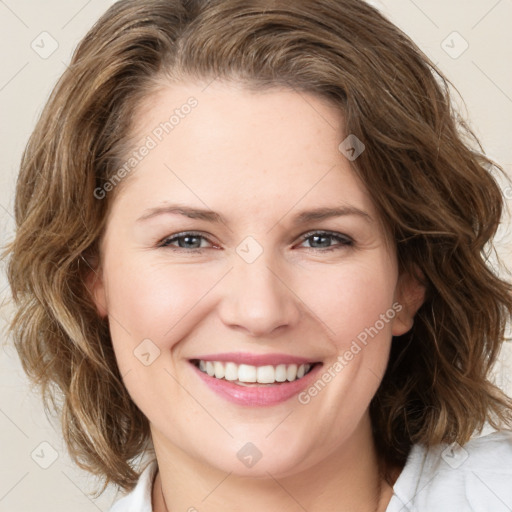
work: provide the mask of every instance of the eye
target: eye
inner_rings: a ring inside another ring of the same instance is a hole
[[[336,250],[348,246],[353,246],[354,244],[353,240],[349,237],[340,233],[321,231],[314,232],[309,232],[302,236],[303,242],[309,241],[311,249],[320,249],[322,252]],[[333,239],[338,242],[335,246],[330,245]]]
[[[199,233],[193,232],[185,232],[183,233],[179,233],[166,238],[159,242],[158,247],[170,248],[178,250],[181,249],[188,249],[190,252],[199,251],[206,247],[202,246],[202,241],[207,241],[206,237]],[[177,246],[175,245],[177,241]]]
[[[306,249],[319,250],[323,252],[335,250],[354,245],[353,240],[349,237],[340,233],[323,231],[315,231],[304,234],[301,238],[303,242],[307,242],[311,245]],[[196,232],[183,232],[165,238],[158,243],[158,247],[167,248],[174,250],[187,250],[187,252],[202,252],[202,250],[208,248],[203,242],[210,243],[206,237],[200,233]],[[333,239],[337,244],[332,245]]]

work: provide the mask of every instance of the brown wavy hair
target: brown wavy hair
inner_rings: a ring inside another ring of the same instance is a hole
[[[489,255],[505,202],[491,168],[504,175],[503,169],[486,157],[470,126],[452,109],[449,81],[403,32],[362,0],[122,0],[112,5],[79,44],[67,69],[55,87],[23,154],[15,199],[16,236],[3,252],[9,259],[7,271],[16,310],[9,328],[26,373],[41,389],[46,410],[61,412],[63,433],[71,456],[80,467],[106,479],[102,492],[110,482],[131,491],[139,475],[133,463],[150,443],[148,420],[130,398],[117,367],[106,319],[100,319],[85,281],[92,268],[101,264],[98,250],[110,206],[123,183],[101,200],[97,193],[118,171],[132,147],[136,108],[149,93],[178,81],[234,80],[254,90],[283,86],[329,99],[342,109],[346,133],[355,134],[367,148],[351,165],[366,186],[396,244],[400,271],[416,275],[426,286],[426,300],[417,313],[412,331],[394,340],[387,371],[370,407],[376,442],[383,459],[391,464],[403,464],[413,443],[465,442],[488,421],[495,429],[511,425],[512,402],[488,377],[503,341],[506,323],[512,314],[512,286],[491,269]]]

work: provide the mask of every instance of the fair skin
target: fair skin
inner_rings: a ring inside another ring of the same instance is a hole
[[[233,84],[217,81],[208,86],[191,83],[168,86],[148,97],[135,120],[140,141],[192,95],[199,105],[153,148],[124,183],[111,208],[102,245],[102,266],[91,288],[100,314],[108,317],[116,358],[128,392],[149,421],[159,469],[152,492],[155,512],[197,510],[204,512],[280,510],[288,512],[338,510],[385,511],[393,489],[380,477],[368,410],[386,367],[392,337],[408,332],[424,295],[417,282],[399,275],[394,244],[389,243],[369,194],[337,147],[344,138],[341,114],[332,104],[312,95],[281,88],[255,93]],[[398,301],[402,307],[308,404],[301,403],[296,395],[278,403],[263,406],[234,403],[207,386],[190,360],[200,355],[239,352],[254,354],[286,354],[317,362],[318,378],[344,354],[362,331],[371,326]],[[137,222],[151,208],[175,203],[222,214],[225,224],[165,212]],[[351,207],[353,213],[294,224],[297,213],[321,207]],[[147,367],[133,353],[145,338],[161,352]],[[250,235],[263,252],[250,264],[236,249]],[[236,455],[249,441],[258,448],[262,458],[250,468]],[[169,242],[166,248],[158,243],[172,235],[191,231],[205,237]],[[301,237],[313,231],[329,231],[343,238],[312,238]]]

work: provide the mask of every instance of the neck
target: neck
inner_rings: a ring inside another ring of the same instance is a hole
[[[162,444],[159,432],[151,429],[159,468],[153,487],[152,498],[154,512],[173,512],[181,510],[207,510],[211,512],[228,512],[243,509],[247,512],[258,512],[265,509],[287,512],[335,510],[341,512],[357,510],[363,512],[384,512],[392,496],[392,487],[384,477],[383,466],[377,457],[369,423],[359,427],[368,431],[361,435],[361,431],[327,458],[303,471],[282,477],[275,476],[268,472],[268,477],[253,478],[224,472],[189,457],[179,449]]]

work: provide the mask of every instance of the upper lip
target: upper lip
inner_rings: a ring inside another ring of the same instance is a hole
[[[305,358],[282,353],[264,354],[255,354],[239,352],[233,352],[229,353],[224,353],[201,355],[191,359],[192,360],[214,361],[225,362],[233,362],[238,365],[243,364],[255,366],[289,364],[312,364],[319,361],[315,361]]]

